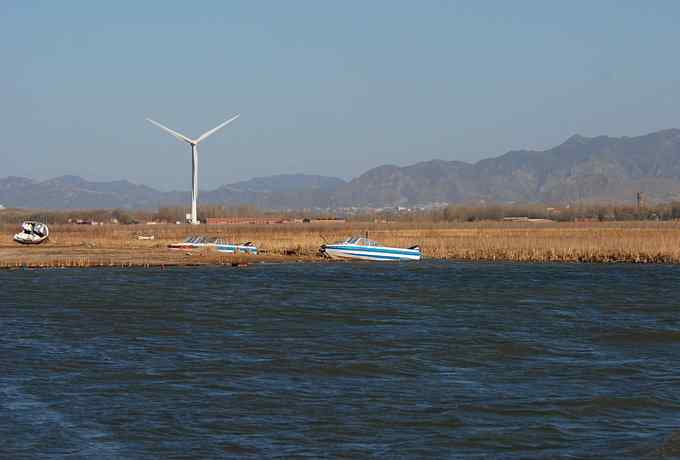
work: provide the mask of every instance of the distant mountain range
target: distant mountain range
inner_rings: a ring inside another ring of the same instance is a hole
[[[233,206],[248,204],[264,209],[291,209],[314,208],[420,206],[436,203],[483,203],[538,202],[558,204],[581,202],[631,202],[638,191],[642,191],[649,202],[680,200],[680,129],[670,129],[636,137],[615,137],[601,136],[591,138],[575,135],[559,146],[543,151],[518,150],[472,164],[458,161],[431,160],[404,167],[385,165],[374,168],[348,182],[338,178],[301,174],[264,177],[222,186],[214,190],[202,191],[199,196],[200,203]],[[160,206],[187,205],[190,199],[190,192],[164,192],[123,180],[110,182],[91,182],[76,176],[64,176],[44,181],[39,181],[18,177],[0,178],[0,203],[6,207],[75,209],[80,208],[156,208]]]

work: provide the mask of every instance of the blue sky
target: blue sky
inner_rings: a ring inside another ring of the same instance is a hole
[[[41,179],[71,173],[95,180],[126,179],[164,189],[190,189],[190,149],[145,121],[147,116],[194,137],[239,111],[241,118],[200,145],[200,186],[204,189],[256,176],[301,172],[350,178],[384,163],[404,165],[434,158],[471,161],[521,148],[542,149],[556,145],[572,135],[635,135],[680,125],[680,61],[676,55],[680,37],[680,2],[666,1],[375,1],[328,2],[310,1],[95,2],[83,1],[4,1],[0,7],[0,122],[5,135],[0,148],[0,176],[19,175]]]

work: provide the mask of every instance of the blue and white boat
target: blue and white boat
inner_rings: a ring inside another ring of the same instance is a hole
[[[257,247],[251,242],[241,244],[216,244],[215,248],[218,252],[232,254],[241,253],[246,254],[257,255]]]
[[[325,244],[321,246],[321,253],[333,259],[355,259],[379,261],[392,261],[421,260],[421,252],[420,247],[414,246],[407,248],[401,248],[382,246],[370,239],[361,237],[351,237],[342,242],[330,244]]]
[[[208,248],[212,248],[221,253],[234,254],[238,253],[255,255],[257,252],[257,247],[251,242],[239,244],[227,243],[221,238],[208,238],[201,236],[190,236],[180,243],[173,243],[167,246],[169,249],[190,251],[194,249]]]

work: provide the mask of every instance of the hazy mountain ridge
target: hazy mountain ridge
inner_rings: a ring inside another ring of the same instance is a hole
[[[164,192],[142,185],[137,185],[125,180],[102,182],[91,182],[77,176],[68,175],[42,181],[13,176],[0,179],[0,203],[7,207],[59,209],[112,208],[156,208],[162,206],[186,206],[190,199],[190,192],[178,191]],[[320,207],[326,204],[339,185],[346,183],[341,179],[315,175],[295,174],[257,178],[223,186],[213,190],[200,192],[199,199],[202,204],[223,204],[229,206],[252,204],[262,208],[277,209],[293,207]]]
[[[423,204],[433,202],[535,202],[562,203],[580,200],[595,201],[630,201],[638,190],[644,192],[651,201],[665,201],[680,198],[680,129],[670,129],[642,136],[615,138],[604,136],[589,138],[577,135],[571,137],[561,145],[544,151],[519,150],[510,152],[498,157],[481,160],[474,164],[455,161],[432,160],[405,167],[378,167],[350,181],[338,191],[341,203],[368,206],[379,206],[405,204]]]
[[[586,137],[574,135],[558,146],[544,151],[518,150],[474,163],[455,161],[430,160],[403,167],[391,165],[378,166],[347,182],[339,178],[301,174],[268,176],[238,182],[200,193],[200,203],[232,206],[247,204],[269,209],[357,206],[377,207],[422,205],[435,202],[462,203],[501,202],[531,202],[564,203],[579,201],[631,201],[637,191],[643,191],[650,202],[680,199],[680,129],[669,129],[637,137]],[[127,181],[91,182],[76,176],[62,176],[44,181],[15,177],[0,178],[0,203],[8,207],[49,208],[154,208],[165,205],[187,205],[190,198],[189,192],[163,192]]]

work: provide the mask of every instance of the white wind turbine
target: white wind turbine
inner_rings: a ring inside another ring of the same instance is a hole
[[[192,198],[191,221],[192,224],[199,224],[197,217],[198,180],[198,168],[197,145],[202,141],[217,131],[238,118],[241,114],[236,114],[236,115],[212,129],[202,134],[195,140],[189,138],[168,128],[161,124],[151,119],[147,118],[148,121],[171,134],[179,139],[188,143],[191,145],[192,153]]]

